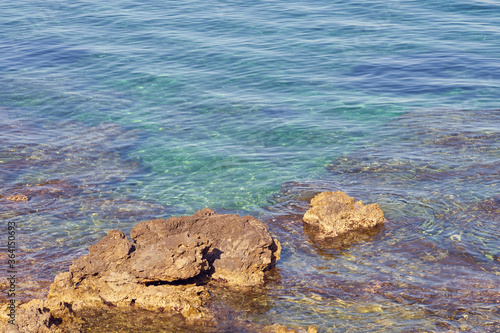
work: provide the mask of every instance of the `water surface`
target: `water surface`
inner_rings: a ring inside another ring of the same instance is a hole
[[[276,322],[292,327],[316,325],[320,331],[494,331],[499,329],[499,168],[500,24],[500,5],[489,1],[391,1],[258,1],[118,2],[74,1],[70,3],[52,0],[37,4],[27,1],[5,1],[0,6],[0,218],[19,223],[22,300],[43,296],[50,281],[110,229],[130,230],[136,223],[150,218],[193,213],[203,207],[252,215],[263,220],[284,245],[284,255],[266,288],[257,295],[230,295],[213,301],[222,314],[218,330],[253,331],[244,322],[262,326]],[[312,231],[304,228],[300,220],[309,199],[318,191],[339,189],[367,203],[379,202],[389,223],[375,234],[355,241],[317,242]],[[29,202],[11,202],[5,198],[20,192],[30,196]]]

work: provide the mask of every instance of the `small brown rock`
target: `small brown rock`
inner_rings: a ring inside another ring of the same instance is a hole
[[[304,222],[312,225],[316,225],[324,236],[333,237],[346,233],[352,230],[356,230],[372,228],[384,222],[384,215],[378,204],[373,204],[365,205],[360,201],[355,202],[354,198],[350,197],[344,192],[339,191],[335,192],[323,192],[314,197],[311,201],[311,207],[305,214],[303,218]]]
[[[122,231],[112,230],[101,241],[89,247],[89,254],[76,259],[68,272],[58,274],[50,288],[48,299],[52,303],[57,302],[70,305],[74,311],[89,309],[127,308],[131,305],[147,310],[179,313],[188,321],[206,320],[210,321],[213,317],[205,305],[209,297],[207,282],[209,278],[226,281],[230,286],[251,286],[263,283],[264,272],[273,266],[279,257],[281,247],[279,242],[271,236],[263,223],[250,216],[220,215],[209,209],[202,209],[193,216],[173,217],[167,220],[157,219],[140,223],[133,228],[130,241]],[[44,322],[48,314],[41,312],[45,316],[38,321]]]

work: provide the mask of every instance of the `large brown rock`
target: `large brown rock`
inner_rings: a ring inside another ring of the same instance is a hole
[[[212,209],[202,209],[193,216],[173,217],[167,220],[157,219],[140,223],[132,229],[130,241],[122,231],[113,230],[105,237],[89,248],[89,254],[75,259],[68,272],[58,274],[50,288],[47,304],[57,302],[70,305],[74,311],[112,307],[138,307],[150,310],[168,311],[181,314],[189,321],[196,320],[209,320],[213,317],[205,307],[209,296],[207,284],[210,278],[234,286],[253,286],[264,282],[264,272],[273,266],[279,257],[281,247],[278,241],[271,237],[265,225],[251,216],[225,215],[216,215]],[[49,315],[44,312],[43,320],[47,321]],[[34,309],[32,313],[39,313],[39,309]]]
[[[186,280],[200,275],[209,265],[202,255],[208,248],[208,241],[201,236],[191,236],[186,233],[175,235],[166,239],[151,240],[149,246],[128,240],[123,231],[111,230],[106,237],[89,248],[89,254],[76,259],[68,272],[57,275],[50,289],[49,298],[72,304],[75,309],[123,306],[136,306],[150,310],[162,310],[179,312],[189,320],[210,317],[202,305],[209,299],[205,286],[197,286],[195,282]]]
[[[76,312],[87,308],[98,309],[103,309],[117,307],[137,307],[154,311],[167,311],[179,313],[189,321],[201,319],[208,319],[212,317],[204,307],[209,295],[205,287],[190,283],[177,285],[173,284],[148,285],[140,283],[127,272],[112,272],[102,277],[88,277],[76,284],[71,271],[57,275],[50,289],[49,300],[56,300],[70,304]]]
[[[163,238],[153,237],[142,242],[131,242],[122,231],[113,230],[100,241],[89,248],[90,255],[79,257],[69,269],[73,274],[73,280],[77,283],[89,276],[99,277],[103,278],[109,275],[126,272],[134,280],[141,283],[148,282],[171,282],[179,280],[184,280],[195,277],[208,268],[208,262],[203,257],[209,247],[207,239],[200,235],[192,236],[186,232]]]
[[[260,221],[250,216],[240,216],[233,214],[221,215],[217,214],[211,209],[205,208],[192,216],[174,217],[164,220],[158,219],[140,223],[132,229],[131,236],[137,244],[145,244],[162,239],[166,239],[175,235],[186,233],[203,235],[210,241],[210,250],[205,257],[208,261],[212,270],[211,274],[212,278],[225,281],[234,286],[249,286],[263,283],[264,271],[273,266],[279,258],[281,247],[279,241],[271,237],[266,226]]]
[[[333,237],[341,235],[354,230],[359,230],[372,228],[380,224],[384,223],[384,215],[378,204],[374,204],[364,205],[361,200],[356,202],[353,197],[349,197],[346,193],[339,191],[334,192],[323,192],[315,196],[311,201],[311,207],[305,214],[303,218],[304,222],[318,227],[320,231],[324,236]]]

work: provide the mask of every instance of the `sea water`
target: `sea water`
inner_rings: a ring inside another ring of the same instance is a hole
[[[246,320],[264,325],[279,322],[290,327],[317,326],[320,331],[399,331],[500,330],[500,243],[499,239],[500,91],[500,4],[493,1],[278,1],[110,1],[46,1],[5,1],[0,4],[0,219],[17,223],[23,300],[44,295],[52,278],[111,229],[129,230],[138,222],[157,217],[191,214],[206,206],[221,212],[250,214],[265,221],[284,246],[274,281],[262,293],[225,305],[230,311],[222,326],[245,331],[239,323]],[[366,203],[378,202],[386,214],[387,226],[372,237],[343,247],[319,243],[305,231],[299,217],[315,192],[340,189]],[[31,200],[15,203],[5,198],[23,192]]]

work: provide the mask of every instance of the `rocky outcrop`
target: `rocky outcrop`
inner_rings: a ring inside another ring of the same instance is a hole
[[[205,286],[198,286],[194,283],[168,284],[151,285],[138,283],[128,272],[109,272],[103,276],[88,276],[80,282],[76,282],[71,271],[57,275],[49,293],[49,298],[71,304],[74,310],[78,311],[89,308],[96,309],[103,309],[117,307],[137,307],[153,311],[167,311],[181,314],[188,321],[203,319],[210,319],[210,315],[204,307],[209,295]]]
[[[384,223],[384,215],[378,204],[373,204],[365,205],[360,201],[356,201],[345,193],[340,191],[334,192],[323,192],[314,197],[311,201],[311,208],[307,211],[303,217],[304,222],[317,227],[323,236],[330,237],[334,237],[345,234],[350,231],[368,229]]]
[[[167,220],[157,219],[140,223],[132,229],[130,241],[122,231],[113,230],[105,237],[88,249],[90,253],[75,260],[68,271],[57,275],[51,286],[47,302],[66,304],[74,311],[92,308],[137,307],[161,312],[168,311],[180,314],[189,321],[198,320],[211,320],[211,315],[205,306],[209,296],[206,282],[215,280],[233,287],[253,286],[264,282],[264,272],[275,265],[280,253],[280,243],[271,237],[265,225],[251,216],[220,215],[209,209],[202,209],[193,216],[173,217]],[[28,310],[41,316],[41,320],[46,327],[50,317],[47,307]]]
[[[137,306],[149,310],[175,311],[190,319],[204,318],[208,315],[203,306],[208,298],[208,293],[205,287],[196,285],[196,281],[187,280],[201,273],[202,252],[207,248],[207,242],[199,237],[190,237],[186,234],[178,235],[162,242],[151,243],[151,248],[145,248],[128,240],[123,232],[113,230],[100,241],[89,248],[90,254],[76,259],[68,272],[57,275],[50,289],[49,298],[72,304],[73,309]],[[148,269],[152,269],[149,276]]]
[[[264,271],[273,266],[279,258],[281,247],[279,242],[271,237],[265,225],[260,221],[250,216],[241,217],[234,214],[222,215],[216,214],[212,209],[205,209],[198,211],[194,216],[173,217],[166,220],[154,220],[140,223],[132,229],[131,236],[137,244],[150,244],[177,235],[186,233],[202,235],[207,238],[210,244],[210,250],[203,256],[208,262],[211,270],[210,274],[213,279],[224,281],[233,286],[248,286],[262,284],[264,276]]]
[[[90,254],[76,259],[70,269],[73,279],[78,283],[90,276],[105,278],[118,274],[127,274],[127,280],[135,281],[139,283],[158,282],[170,282],[190,279],[208,269],[208,262],[203,257],[209,247],[209,241],[202,235],[192,236],[187,232],[168,236],[170,237],[152,239],[152,237],[134,242],[130,241],[122,231],[111,230],[106,237],[89,248]]]

